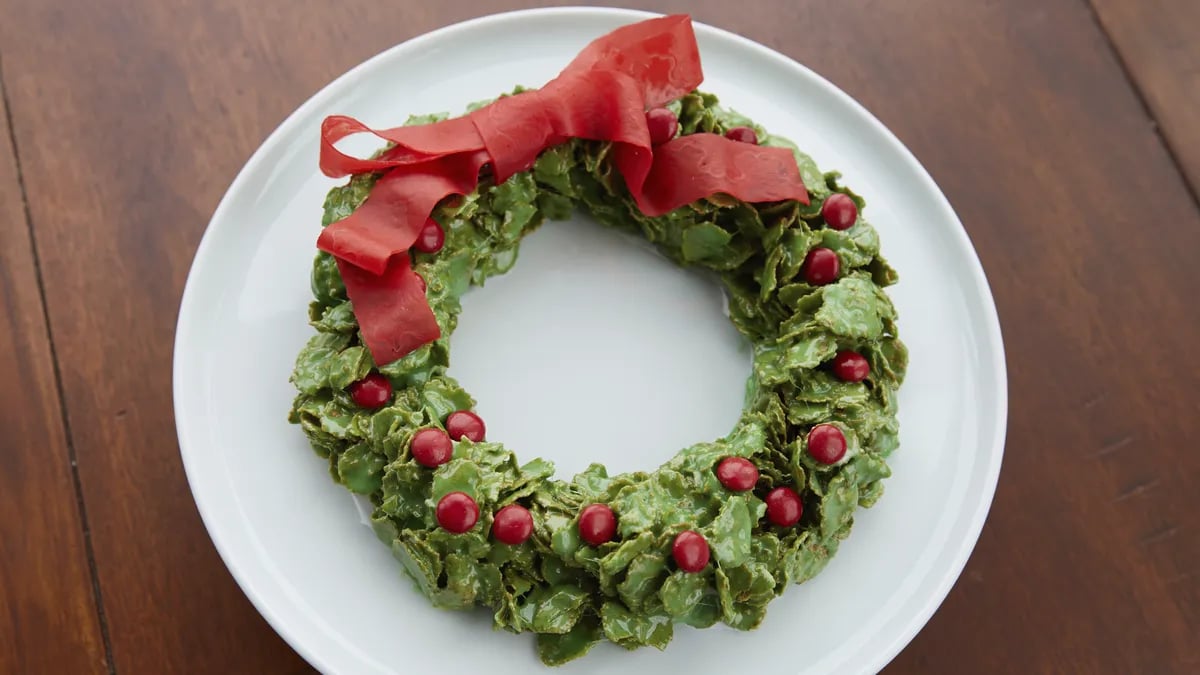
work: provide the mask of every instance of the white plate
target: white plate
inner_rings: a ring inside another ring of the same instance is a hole
[[[325,467],[285,418],[293,393],[288,379],[295,355],[307,338],[308,276],[324,193],[334,183],[317,172],[318,127],[326,114],[347,113],[376,126],[394,126],[411,113],[461,111],[468,102],[550,79],[590,39],[647,15],[624,10],[552,9],[491,16],[435,31],[376,56],[323,89],[283,123],[251,158],[220,204],[199,247],[182,301],[174,362],[176,419],[182,455],[198,508],[224,561],[257,608],[296,650],[321,671],[341,673],[446,672],[530,673],[539,671],[531,637],[491,631],[489,615],[435,610],[413,589],[388,551],[360,521],[359,505],[328,477]],[[913,359],[901,396],[902,444],[882,501],[858,516],[853,533],[825,572],[773,602],[764,625],[754,632],[681,627],[668,650],[626,652],[605,644],[561,673],[740,672],[747,653],[761,675],[873,671],[882,668],[926,622],[958,576],[977,538],[991,501],[1001,462],[1007,404],[1002,343],[992,298],[974,249],[946,200],[921,166],[891,133],[846,94],[790,59],[736,35],[697,24],[707,90],[811,152],[824,169],[837,168],[869,202],[866,214],[881,233],[884,253],[903,276],[892,292]],[[527,240],[515,270],[467,296],[450,369],[476,397],[493,439],[503,441],[523,458],[547,456],[566,474],[599,460],[616,470],[651,469],[687,444],[724,435],[738,415],[749,354],[723,315],[719,290],[701,275],[687,273],[584,219],[550,224]]]

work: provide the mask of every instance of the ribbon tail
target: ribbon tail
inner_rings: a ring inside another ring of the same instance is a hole
[[[424,283],[412,268],[408,255],[393,257],[383,275],[374,275],[339,258],[337,265],[358,321],[363,340],[377,365],[384,365],[398,359],[428,343],[439,338],[441,334],[435,315],[428,303]]]

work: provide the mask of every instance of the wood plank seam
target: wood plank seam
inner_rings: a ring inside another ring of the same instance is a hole
[[[1200,212],[1200,193],[1189,177],[1177,148],[1163,131],[1157,116],[1149,102],[1147,96],[1126,59],[1101,18],[1093,0],[1081,0],[1108,47],[1112,52],[1124,78],[1130,85],[1140,106],[1153,125],[1155,135],[1163,146],[1176,172],[1179,176],[1196,209]]]
[[[63,383],[46,301],[45,287],[35,232],[27,194],[10,102],[3,76],[3,57],[0,53],[0,98],[4,102],[5,123],[14,158],[18,188],[22,203],[22,209],[29,238],[32,261],[41,302],[42,317],[46,330],[61,421],[63,428],[76,504],[79,513],[86,558],[92,585],[93,597],[105,652],[106,667],[110,675],[116,675],[112,646],[100,588],[98,572],[91,539],[91,534],[78,469],[72,431],[65,402]]]

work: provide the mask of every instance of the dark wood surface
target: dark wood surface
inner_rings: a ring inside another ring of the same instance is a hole
[[[950,0],[734,3],[723,1],[637,3],[661,11],[684,11],[784,52],[828,77],[875,112],[921,159],[956,207],[989,273],[1006,339],[1011,397],[1007,454],[991,516],[966,570],[938,613],[887,670],[893,673],[1190,673],[1200,671],[1200,453],[1194,449],[1200,434],[1200,212],[1179,166],[1195,166],[1195,115],[1195,65],[1200,45],[1187,39],[1188,0],[1156,3],[1167,16],[1128,25],[1144,5],[1134,0],[992,2]],[[16,153],[0,140],[0,289],[6,320],[0,332],[0,636],[0,672],[289,673],[309,670],[257,614],[224,569],[197,516],[179,461],[171,410],[170,369],[177,303],[194,248],[216,203],[245,159],[286,114],[346,68],[408,37],[479,14],[478,3],[221,1],[0,2],[0,66]],[[538,3],[499,2],[494,11]]]
[[[1196,194],[1200,185],[1200,50],[1195,46],[1200,33],[1200,3],[1195,0],[1093,0],[1097,16],[1110,37],[1128,72],[1138,87],[1165,139]]]
[[[48,672],[79,673],[104,673],[105,652],[89,568],[84,533],[60,406],[50,345],[17,166],[9,133],[0,134],[0,449],[0,637],[0,673]],[[0,95],[0,119],[6,119],[7,109]]]

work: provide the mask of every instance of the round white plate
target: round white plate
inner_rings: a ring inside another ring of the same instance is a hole
[[[317,169],[318,128],[326,114],[349,113],[376,127],[397,125],[410,113],[452,111],[520,84],[537,86],[554,76],[590,39],[648,15],[624,10],[548,9],[485,17],[423,35],[365,62],[322,90],[285,121],[252,157],[223,198],[196,254],[180,311],[174,365],[175,408],[181,452],[196,503],[223,559],[247,595],[278,632],[315,667],[330,673],[485,672],[495,675],[540,672],[531,637],[491,631],[489,614],[434,610],[410,584],[388,551],[363,524],[361,505],[333,482],[299,430],[284,421],[294,392],[288,380],[295,355],[307,339],[308,278],[324,194],[332,184]],[[870,672],[882,668],[919,630],[949,591],[976,541],[991,501],[1001,461],[1007,407],[1003,349],[992,297],[973,248],[947,201],[921,166],[887,129],[839,89],[790,59],[736,35],[697,24],[707,91],[808,150],[825,170],[836,168],[870,202],[865,214],[879,229],[885,254],[903,277],[891,291],[913,359],[901,396],[902,442],[882,501],[859,515],[853,532],[825,572],[773,602],[763,626],[754,632],[680,627],[668,650],[627,652],[607,644],[561,669],[561,673],[740,672],[748,654],[761,675]],[[723,314],[722,295],[705,276],[677,269],[650,251],[581,217],[547,225],[526,240],[516,269],[467,295],[450,371],[477,397],[492,440],[503,441],[524,459],[547,456],[565,476],[599,460],[614,470],[652,469],[687,444],[724,435],[737,418],[749,365],[748,351]]]

